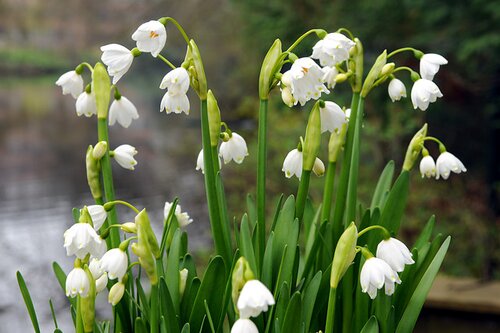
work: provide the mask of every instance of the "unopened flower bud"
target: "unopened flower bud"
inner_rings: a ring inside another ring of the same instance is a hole
[[[336,75],[335,79],[335,83],[341,83],[347,80],[349,77],[348,75],[344,73],[339,73],[341,74]]]
[[[152,285],[156,285],[158,282],[156,271],[156,264],[155,259],[159,258],[160,254],[160,250],[155,236],[150,224],[148,216],[144,208],[135,218],[135,223],[137,227],[137,232],[138,242],[131,245],[132,250],[138,257],[139,262],[147,274]]]
[[[356,245],[358,234],[357,227],[353,221],[348,228],[344,231],[339,240],[336,247],[332,264],[330,283],[331,288],[337,288],[338,284],[353,261],[356,254]]]
[[[319,100],[321,101],[316,102],[312,110],[311,111],[306,129],[305,139],[302,151],[303,153],[303,170],[310,171],[313,169],[319,149],[321,141],[321,125],[320,106],[323,101]]]
[[[86,165],[87,181],[92,195],[95,200],[102,198],[102,193],[100,179],[100,170],[97,159],[93,157],[93,147],[90,145],[87,150],[86,157]]]
[[[112,286],[109,292],[108,301],[114,306],[119,303],[123,296],[125,291],[125,287],[124,283],[120,281]]]
[[[387,58],[387,52],[385,49],[379,56],[372,67],[365,80],[362,88],[361,95],[362,97],[366,97],[373,87],[375,80],[380,77],[383,68],[386,64]]]
[[[99,141],[95,146],[93,150],[92,155],[94,159],[99,160],[104,156],[107,150],[107,142],[105,141]]]
[[[424,137],[425,138],[427,134],[427,124],[424,125],[414,136],[410,142],[408,146],[403,165],[403,170],[410,171],[418,159],[423,148]]]
[[[380,77],[390,74],[394,69],[395,67],[395,63],[391,62],[392,63],[387,63],[383,66],[381,71],[380,73]]]
[[[210,89],[207,96],[208,121],[209,125],[210,139],[211,146],[216,147],[218,144],[221,125],[220,109],[219,109],[217,101],[214,95]]]
[[[274,79],[275,74],[280,71],[281,67],[278,62],[282,54],[282,50],[281,41],[278,39],[276,39],[268,51],[263,61],[262,66],[260,71],[259,82],[259,96],[261,100],[267,100],[269,96],[270,89]]]
[[[125,222],[127,223],[123,223],[120,228],[125,232],[128,233],[137,233],[137,227],[135,223],[131,222]]]
[[[187,269],[185,268],[179,271],[179,294],[182,299],[185,290],[188,274],[189,273]]]
[[[194,40],[190,40],[188,47],[188,51],[186,55],[186,60],[184,60],[193,66],[189,68],[191,82],[200,99],[203,100],[207,99],[207,82],[204,69],[203,63],[201,57],[200,52]]]
[[[111,81],[107,71],[105,67],[102,63],[98,62],[95,66],[92,75],[92,90],[94,94],[96,99],[96,103],[98,119],[106,119],[108,114],[109,105],[110,99]]]
[[[320,177],[324,175],[325,171],[325,166],[323,162],[318,158],[317,157],[313,166],[313,172],[314,172],[316,176]]]

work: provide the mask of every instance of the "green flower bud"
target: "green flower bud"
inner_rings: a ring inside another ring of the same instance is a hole
[[[385,49],[379,56],[376,60],[373,66],[367,76],[364,83],[362,88],[361,95],[362,97],[366,97],[371,90],[373,86],[376,79],[380,77],[383,68],[386,64],[387,58],[387,52]]]
[[[127,223],[123,223],[120,228],[125,232],[128,233],[137,233],[137,227],[135,223],[131,222],[125,222]]]
[[[341,73],[337,75],[336,74],[335,80],[334,78],[335,83],[341,83],[346,81],[350,76],[349,74],[345,73]]]
[[[363,80],[364,57],[363,51],[363,47],[361,42],[358,38],[354,38],[354,42],[357,44],[352,48],[353,52],[352,59],[354,60],[355,66],[354,77],[352,81],[353,83],[352,87],[354,92],[360,92],[362,88]]]
[[[240,293],[243,287],[247,281],[255,279],[254,273],[251,269],[247,260],[242,256],[237,261],[233,270],[232,275],[232,296],[233,304],[236,306]],[[236,307],[236,311],[238,311]]]
[[[185,290],[188,274],[189,273],[187,269],[185,268],[179,271],[179,294],[182,299]]]
[[[269,96],[270,90],[273,83],[274,77],[276,73],[280,71],[282,64],[281,65],[282,47],[280,39],[276,39],[268,51],[263,61],[262,66],[260,71],[259,82],[259,96],[261,100],[267,100]]]
[[[340,238],[337,244],[334,254],[332,265],[330,284],[331,288],[337,288],[338,284],[353,261],[355,257],[356,253],[356,247],[357,237],[358,233],[357,228],[353,221],[349,226],[343,233]]]
[[[343,124],[340,130],[332,132],[330,138],[328,146],[328,158],[329,162],[336,162],[340,153],[343,148],[345,144],[347,130],[348,124],[346,123],[347,124]]]
[[[388,63],[383,66],[380,75],[380,77],[390,74],[391,74],[395,67],[395,63],[391,62],[392,63]]]
[[[158,281],[156,273],[156,259],[160,257],[160,250],[157,241],[150,224],[148,216],[144,208],[135,218],[135,223],[137,227],[137,232],[138,242],[131,245],[132,250],[138,257],[139,262],[146,272],[152,285],[156,285]]]
[[[106,69],[102,63],[98,62],[95,66],[92,75],[92,90],[94,93],[96,100],[97,111],[97,115],[99,119],[106,119],[108,114],[110,98],[111,83],[110,78]]]
[[[218,144],[221,127],[221,123],[220,110],[216,99],[214,95],[211,90],[208,90],[207,102],[209,127],[211,147],[216,147]]]
[[[104,156],[107,151],[107,146],[108,146],[106,141],[99,141],[95,146],[93,150],[92,155],[94,159],[99,160]]]
[[[97,200],[102,198],[102,193],[100,179],[100,169],[99,165],[98,160],[93,157],[94,148],[90,145],[87,150],[86,157],[86,165],[87,181],[93,198]]]
[[[424,125],[414,136],[410,142],[408,146],[403,165],[403,170],[410,171],[413,167],[416,162],[419,158],[424,144],[424,139],[427,135],[427,124]]]
[[[84,269],[86,274],[89,281],[89,293],[87,297],[80,297],[81,307],[81,315],[85,332],[93,332],[94,323],[95,319],[95,308],[96,286],[95,281],[87,265],[86,265]]]
[[[312,170],[318,153],[321,141],[321,128],[320,109],[320,105],[323,101],[319,100],[313,107],[310,113],[308,123],[306,129],[304,144],[302,148],[303,156],[303,170],[310,171]]]
[[[109,292],[108,299],[109,303],[110,303],[114,306],[119,303],[123,296],[125,291],[125,287],[124,283],[120,281],[120,282],[114,284],[111,288]]]
[[[201,100],[207,99],[207,82],[204,70],[203,64],[199,50],[194,40],[190,40],[186,57],[183,67],[187,66],[187,69],[190,74],[191,84]]]

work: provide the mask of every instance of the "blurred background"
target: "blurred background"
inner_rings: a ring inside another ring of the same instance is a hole
[[[98,0],[0,0],[0,223],[3,245],[0,250],[4,266],[0,272],[0,332],[29,332],[31,328],[15,279],[15,271],[21,270],[33,295],[43,332],[53,331],[48,300],[52,300],[63,330],[70,332],[68,305],[52,273],[51,263],[56,259],[67,272],[72,264],[62,248],[62,234],[72,223],[71,208],[91,203],[86,183],[84,157],[87,146],[96,142],[96,118],[77,117],[73,98],[63,95],[54,83],[60,75],[84,61],[94,63],[100,59],[99,46],[114,42],[133,48],[131,33],[143,22],[165,16],[175,17],[196,41],[203,56],[209,84],[218,99],[224,122],[247,139],[250,155],[242,165],[229,164],[223,168],[230,214],[240,218],[247,193],[255,193],[257,112],[258,108],[257,83],[261,60],[274,39],[280,37],[285,48],[309,28],[323,28],[329,32],[345,26],[362,40],[366,53],[365,66],[369,66],[380,52],[406,46],[444,55],[450,63],[442,67],[435,80],[445,96],[424,112],[413,110],[410,100],[391,104],[385,86],[368,96],[366,105],[359,195],[363,203],[369,201],[379,174],[390,159],[400,168],[407,144],[415,131],[425,122],[429,123],[430,134],[439,137],[451,152],[461,159],[468,169],[467,174],[453,175],[446,181],[421,178],[415,169],[412,174],[411,192],[401,237],[411,243],[433,213],[437,216],[437,231],[452,235],[453,240],[442,270],[444,274],[467,281],[462,287],[473,291],[500,278],[499,202],[500,82],[500,3],[486,0],[457,1],[447,0],[349,0],[186,0],[182,1]],[[203,259],[211,246],[202,175],[195,171],[196,158],[201,146],[197,97],[192,95],[190,116],[158,113],[162,92],[158,86],[168,67],[146,54],[135,60],[131,70],[119,83],[120,91],[138,107],[140,117],[127,130],[115,125],[110,132],[112,148],[124,143],[133,144],[138,151],[136,171],[114,168],[118,196],[150,211],[157,228],[161,227],[164,202],[178,196],[183,209],[189,212],[194,221],[188,228],[191,251]],[[303,134],[308,113],[284,108],[278,92],[271,97],[268,189],[272,200],[280,193],[296,193],[297,179],[286,180],[281,171],[282,162],[287,152],[296,146],[298,136]],[[499,328],[498,312],[468,313],[426,309],[418,328],[419,332],[496,332]],[[185,46],[179,34],[169,25],[167,45],[163,53],[177,66],[184,58]],[[334,90],[333,100],[343,106],[351,99],[345,86]],[[398,64],[418,69],[418,62],[406,53],[397,58]],[[296,53],[300,56],[310,54],[314,39],[310,37]],[[311,196],[318,199],[322,192],[321,181],[313,178]],[[437,147],[429,145],[431,154],[438,157]],[[326,142],[321,156],[326,160]]]

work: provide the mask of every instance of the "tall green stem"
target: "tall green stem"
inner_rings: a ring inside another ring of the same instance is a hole
[[[321,223],[330,219],[332,202],[332,198],[334,186],[334,182],[336,169],[336,162],[329,162],[328,164],[324,187],[322,207],[321,218]]]
[[[302,173],[297,195],[296,208],[296,217],[301,221],[303,217],[305,207],[305,203],[308,195],[309,185],[311,173],[311,170],[303,170]]]
[[[335,308],[336,302],[336,288],[330,288],[328,305],[327,312],[327,319],[326,324],[325,333],[333,333],[334,331]]]
[[[155,284],[151,286],[151,306],[150,327],[150,332],[153,333],[158,333],[159,331],[159,295],[158,286],[159,285]]]
[[[107,202],[115,200],[115,193],[114,189],[110,157],[108,149],[104,156],[100,159],[103,184],[105,196],[105,201]],[[108,147],[110,147],[108,132],[107,118],[98,118],[98,141],[105,141]],[[120,238],[118,229],[110,229],[110,244],[112,248],[118,247],[120,243]],[[107,228],[110,224],[111,225],[118,223],[116,211],[114,207],[108,212],[107,224],[103,225]]]
[[[222,225],[223,222],[220,216],[219,204],[217,196],[216,183],[210,138],[208,119],[207,100],[205,99],[200,100],[201,110],[201,122],[203,147],[204,167],[205,186],[212,234],[214,238],[216,252],[222,256],[226,263],[231,263],[231,246],[229,242],[226,241],[230,239],[230,237],[223,234],[225,229]]]
[[[259,115],[258,138],[258,157],[257,180],[257,254],[258,266],[260,267],[264,253],[265,245],[265,237],[266,227],[265,218],[266,210],[265,206],[266,198],[265,194],[266,180],[267,149],[267,122],[268,100],[260,99]]]

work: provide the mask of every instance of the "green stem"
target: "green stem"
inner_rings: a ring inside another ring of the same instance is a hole
[[[139,212],[139,211],[136,207],[129,203],[125,201],[121,200],[115,200],[113,201],[107,202],[104,206],[113,206],[117,204],[120,204],[125,206],[129,208],[134,211],[134,212],[138,214]],[[104,207],[106,208],[108,207]]]
[[[405,47],[396,50],[392,52],[387,55],[387,59],[388,59],[393,56],[399,53],[407,51],[410,51],[414,53],[417,52],[422,52],[418,50],[411,47]]]
[[[302,220],[305,206],[305,204],[308,194],[310,178],[311,174],[311,170],[303,170],[302,173],[297,195],[296,208],[296,216],[299,220],[300,221]]]
[[[328,305],[327,314],[327,319],[326,324],[325,333],[333,333],[334,331],[335,308],[336,302],[336,288],[330,288]]]
[[[334,182],[336,169],[336,162],[329,161],[327,169],[323,195],[323,199],[321,217],[321,222],[328,221],[330,218],[332,202],[332,198],[334,186]]]
[[[344,157],[342,163],[340,178],[334,207],[333,224],[333,244],[335,244],[339,237],[342,231],[344,210],[346,202],[349,175],[352,152],[352,146],[354,135],[354,131],[358,113],[358,105],[360,97],[360,92],[353,94],[351,105],[351,111],[346,140]]]
[[[258,156],[257,179],[257,232],[257,265],[259,268],[263,258],[265,246],[266,222],[265,223],[266,209],[265,205],[266,199],[265,191],[266,185],[266,175],[267,153],[267,122],[268,100],[261,99],[260,102],[259,112],[258,139]]]
[[[182,27],[174,18],[170,17],[164,17],[159,20],[160,21],[166,21],[164,22],[165,23],[161,22],[165,25],[168,21],[174,24],[179,31],[182,35],[187,44],[189,44],[189,38],[186,33],[184,29]]]
[[[390,238],[390,235],[389,231],[385,228],[379,225],[373,225],[364,229],[358,233],[358,238],[359,238],[364,234],[369,231],[378,229],[382,230],[384,234],[384,238],[386,239]]]
[[[164,62],[170,67],[173,69],[174,69],[177,67],[170,62],[170,61],[160,54],[158,54],[158,58],[162,60]]]
[[[312,29],[306,32],[297,39],[285,52],[285,53],[289,53],[290,52],[297,46],[301,43],[303,39],[304,39],[309,35],[313,33],[316,33],[324,31],[321,29]]]
[[[222,256],[226,263],[231,263],[231,245],[225,240],[230,238],[225,236],[220,215],[219,205],[217,196],[216,183],[210,138],[208,119],[207,100],[205,99],[200,100],[201,108],[201,116],[202,138],[203,145],[204,167],[205,186],[212,234],[214,238],[216,252]]]
[[[155,284],[151,286],[151,304],[150,325],[150,332],[153,333],[158,333],[159,331],[159,303],[158,299],[159,297],[158,286],[159,285]]]
[[[107,202],[115,200],[115,196],[109,150],[107,150],[104,156],[100,159],[102,176],[105,198]],[[110,147],[109,141],[107,119],[105,118],[98,118],[98,141],[105,141],[108,147]],[[120,243],[120,238],[118,229],[110,229],[110,244],[112,248],[118,247]],[[116,211],[114,207],[108,212],[108,217],[106,222],[104,224],[105,229],[110,225],[119,223],[118,222]]]
[[[84,333],[83,320],[81,312],[81,296],[78,295],[77,298],[76,320],[76,327],[75,329],[76,333]]]

